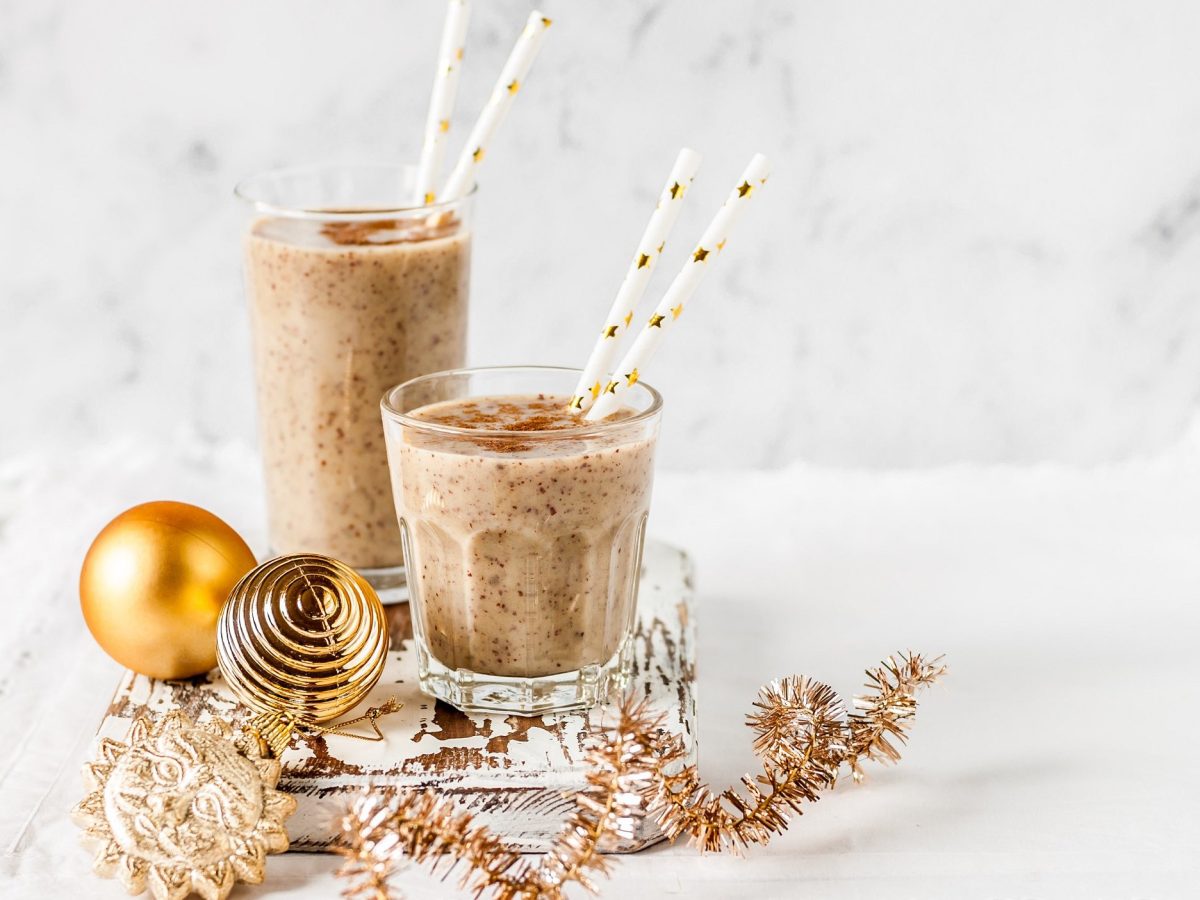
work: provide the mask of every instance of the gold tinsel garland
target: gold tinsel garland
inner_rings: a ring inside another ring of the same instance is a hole
[[[895,654],[866,673],[868,693],[854,698],[854,712],[847,717],[842,701],[829,685],[796,675],[763,687],[754,705],[757,711],[747,716],[747,722],[756,732],[754,747],[764,764],[761,775],[741,778],[746,797],[732,786],[716,795],[701,782],[695,765],[681,767],[682,749],[677,739],[659,744],[651,811],[670,840],[684,835],[702,851],[740,850],[752,844],[764,844],[788,827],[788,810],[800,814],[800,804],[817,800],[820,793],[835,786],[842,765],[848,765],[856,782],[861,780],[863,759],[897,762],[916,708],[915,691],[934,683],[945,671],[938,658],[929,662],[918,653]]]
[[[606,874],[610,862],[600,852],[613,836],[632,837],[641,818],[653,815],[670,841],[684,835],[704,853],[766,843],[789,826],[789,815],[834,786],[844,764],[857,782],[862,778],[862,761],[897,762],[916,708],[915,692],[937,681],[946,669],[936,660],[911,653],[893,655],[867,672],[867,693],[856,697],[850,715],[831,687],[803,676],[792,676],[763,687],[746,722],[756,733],[754,748],[764,764],[760,775],[741,779],[745,794],[732,787],[715,794],[701,782],[695,765],[685,765],[682,742],[665,734],[662,717],[651,712],[646,702],[628,699],[621,705],[615,725],[597,731],[588,753],[588,787],[575,798],[576,807],[550,851],[534,864],[483,826],[472,827],[472,815],[431,791],[420,793],[367,789],[352,805],[342,822],[344,864],[338,874],[351,880],[343,896],[365,900],[394,900],[387,880],[402,860],[431,864],[431,870],[445,877],[462,863],[461,885],[479,898],[486,896],[507,900],[563,900],[565,886],[574,881],[595,894],[595,877]]]
[[[445,877],[462,863],[465,867],[459,883],[478,897],[487,895],[504,900],[519,898],[562,900],[564,885],[575,881],[594,893],[597,889],[594,878],[607,873],[610,863],[600,852],[608,841],[617,837],[632,838],[645,812],[645,797],[650,789],[657,760],[652,747],[660,718],[650,714],[645,703],[625,702],[614,725],[600,733],[588,749],[587,788],[575,796],[575,808],[549,852],[535,864],[507,846],[485,826],[471,827],[472,815],[459,810],[456,803],[433,792],[399,792],[368,789],[354,801],[342,822],[344,844],[337,849],[347,859],[338,874],[352,880],[343,896],[368,900],[391,900],[388,878],[402,860],[431,863],[431,870]]]

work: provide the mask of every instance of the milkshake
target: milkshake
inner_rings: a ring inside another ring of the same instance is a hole
[[[634,624],[641,551],[649,508],[660,405],[656,393],[643,385],[627,393],[634,401],[600,423],[586,423],[567,408],[575,371],[550,369],[496,369],[437,376],[392,391],[384,399],[385,426],[396,505],[405,542],[422,688],[463,708],[534,712],[592,705],[621,683],[628,662],[629,638]],[[546,391],[519,390],[540,384]]]
[[[470,248],[469,201],[417,210],[387,207],[408,197],[403,168],[379,167],[364,169],[315,169],[276,173],[239,190],[254,200],[257,213],[245,236],[246,285],[251,313],[261,441],[268,498],[269,539],[272,553],[314,552],[333,556],[361,570],[381,588],[391,587],[403,557],[392,501],[383,439],[376,404],[383,391],[398,381],[461,364],[465,350]]]

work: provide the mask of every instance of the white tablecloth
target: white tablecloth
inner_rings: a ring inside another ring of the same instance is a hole
[[[848,694],[860,686],[862,669],[897,648],[946,653],[953,671],[943,685],[926,694],[906,757],[897,768],[874,767],[864,787],[846,783],[808,808],[787,834],[743,858],[699,856],[687,846],[661,847],[621,860],[603,896],[906,898],[1021,897],[1083,898],[1188,897],[1200,896],[1200,791],[1197,641],[1200,636],[1200,435],[1160,457],[1094,469],[958,467],[929,471],[870,473],[796,467],[785,471],[660,475],[651,532],[690,549],[698,565],[700,749],[704,775],[722,786],[756,765],[743,717],[760,683],[793,671],[814,675]],[[187,499],[216,511],[262,547],[257,465],[250,450],[183,435],[172,446],[112,445],[78,456],[44,453],[0,463],[0,584],[5,621],[0,635],[0,896],[19,898],[124,897],[117,883],[95,880],[66,811],[81,794],[78,770],[119,671],[89,639],[77,612],[76,577],[88,541],[112,515],[135,502],[157,498]],[[266,885],[238,888],[237,897],[335,898],[339,890],[330,856],[290,854],[270,859]],[[449,887],[411,869],[396,880],[410,898],[459,896]]]

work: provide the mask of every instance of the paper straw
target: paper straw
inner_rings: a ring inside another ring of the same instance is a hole
[[[490,143],[512,104],[542,44],[551,21],[535,10],[530,16],[505,64],[489,98],[466,141],[457,163],[438,198],[443,202],[457,200],[467,193],[475,183],[475,171],[483,159]]]
[[[414,206],[427,205],[436,201],[435,187],[444,157],[457,91],[463,57],[470,7],[468,0],[448,0],[433,89],[425,126],[423,145],[414,186]]]
[[[653,268],[678,217],[687,188],[691,185],[701,162],[701,155],[685,147],[680,151],[639,243],[637,251],[630,264],[569,404],[571,409],[581,411],[588,409],[598,396],[614,361],[621,337],[630,324],[634,311],[652,276]]]
[[[614,371],[596,401],[584,417],[588,420],[595,421],[610,415],[619,408],[621,395],[636,383],[669,326],[677,320],[716,256],[722,252],[733,228],[743,214],[753,194],[766,182],[770,166],[765,156],[758,154],[750,162],[738,183],[707,228],[690,256],[628,351]]]

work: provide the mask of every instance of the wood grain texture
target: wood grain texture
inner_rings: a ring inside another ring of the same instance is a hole
[[[372,743],[339,736],[299,738],[284,755],[280,788],[296,796],[299,806],[287,826],[294,849],[327,850],[335,837],[337,822],[351,792],[367,784],[411,788],[433,788],[454,798],[522,851],[545,851],[571,807],[571,796],[584,786],[584,748],[590,726],[603,720],[606,710],[535,716],[465,714],[418,692],[407,605],[388,607],[393,641],[384,675],[359,710],[394,696],[405,705],[401,711],[378,720],[387,742]],[[648,695],[656,708],[665,713],[668,731],[681,736],[693,761],[696,756],[694,626],[691,616],[692,569],[686,553],[658,542],[648,542],[644,555],[631,689]],[[237,723],[247,716],[216,671],[186,682],[161,682],[128,672],[119,684],[98,735],[124,740],[136,715],[158,716],[180,708],[199,721],[214,716]],[[647,821],[635,839],[613,848],[617,852],[632,852],[659,841],[662,835]]]

